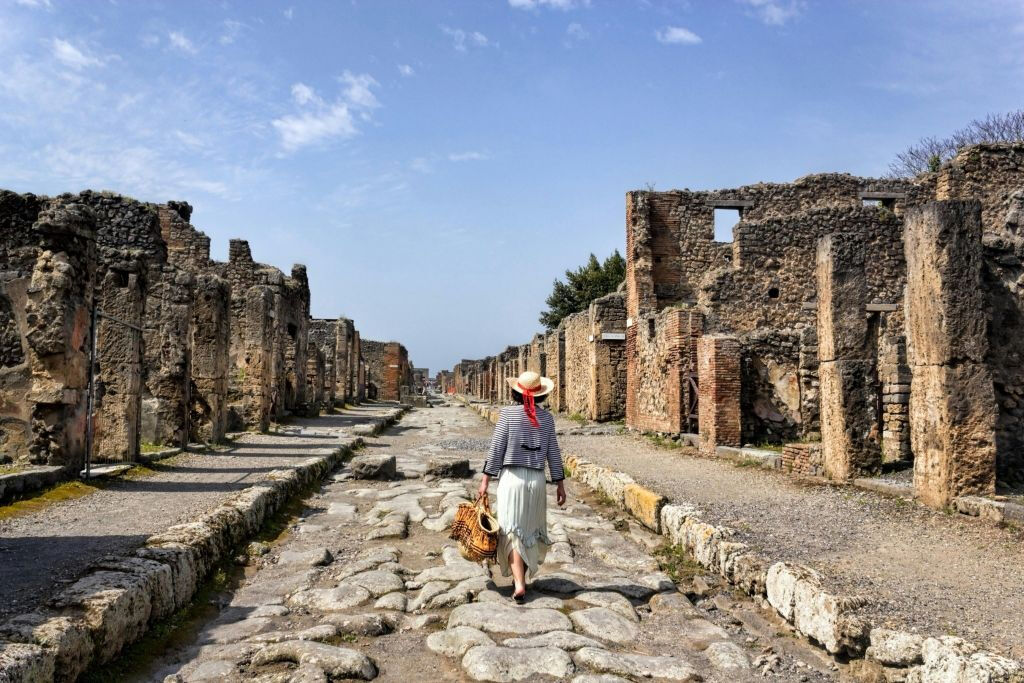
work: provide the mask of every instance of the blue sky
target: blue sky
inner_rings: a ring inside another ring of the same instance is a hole
[[[975,117],[1022,107],[1024,75],[1024,4],[1015,1],[665,0],[369,0],[329,2],[147,2],[140,0],[0,0],[0,188],[51,194],[88,188],[110,189],[153,202],[185,198],[195,206],[193,223],[212,237],[214,258],[225,258],[230,237],[248,238],[256,258],[288,271],[293,261],[308,264],[315,317],[352,316],[366,338],[402,340],[417,365],[438,369],[530,339],[552,279],[594,252],[602,257],[624,245],[624,192],[653,184],[657,189],[726,187],[765,180],[786,181],[817,170],[881,175],[896,152],[924,135],[943,135]]]

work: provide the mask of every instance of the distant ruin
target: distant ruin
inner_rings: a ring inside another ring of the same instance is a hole
[[[708,456],[721,446],[787,443],[781,462],[802,473],[820,473],[839,481],[877,473],[886,462],[913,462],[916,494],[928,504],[943,506],[961,494],[994,494],[997,482],[1010,486],[1024,484],[1024,144],[985,144],[966,148],[938,171],[907,180],[860,178],[845,174],[815,174],[787,184],[764,183],[721,191],[633,191],[626,194],[627,276],[623,292],[599,299],[531,343],[482,360],[465,360],[437,379],[442,388],[495,402],[509,400],[502,378],[539,367],[557,383],[549,403],[553,409],[595,420],[623,419],[630,429],[672,435],[691,433]],[[715,234],[715,212],[730,211],[739,218],[730,236]]]
[[[92,463],[134,462],[143,447],[183,447],[192,442],[219,442],[229,430],[266,430],[271,422],[292,414],[310,415],[366,399],[366,365],[357,330],[350,319],[310,319],[310,293],[305,266],[293,265],[290,274],[254,261],[247,241],[232,239],[226,264],[210,259],[210,239],[191,225],[192,206],[182,201],[157,205],[102,191],[48,197],[0,191],[0,435],[0,457],[16,466],[51,465],[76,475],[89,456]],[[385,392],[398,401],[400,390]]]

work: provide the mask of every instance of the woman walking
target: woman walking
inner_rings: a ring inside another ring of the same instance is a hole
[[[515,585],[513,600],[521,605],[525,598],[527,568],[531,577],[535,575],[551,543],[547,533],[545,463],[550,471],[551,481],[557,485],[556,500],[561,507],[566,499],[562,458],[557,441],[553,416],[540,405],[554,387],[553,381],[529,370],[516,378],[507,378],[516,405],[502,407],[493,435],[479,490],[480,497],[486,496],[491,477],[499,477],[497,493],[497,517],[500,529],[497,551],[497,559],[503,576],[513,575]]]

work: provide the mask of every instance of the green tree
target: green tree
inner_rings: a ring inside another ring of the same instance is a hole
[[[542,312],[539,321],[548,329],[553,329],[567,316],[586,309],[592,300],[615,291],[625,278],[625,260],[616,249],[602,264],[592,252],[587,263],[574,270],[567,270],[565,283],[558,279],[554,280],[552,293],[546,299],[548,310]]]

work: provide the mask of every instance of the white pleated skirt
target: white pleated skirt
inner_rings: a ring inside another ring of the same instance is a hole
[[[524,467],[507,467],[502,468],[498,482],[496,515],[500,528],[496,559],[504,576],[510,576],[509,554],[513,550],[517,551],[527,565],[529,577],[535,575],[543,561],[551,542],[547,533],[546,504],[546,479],[544,470]]]

